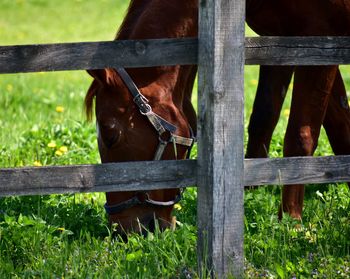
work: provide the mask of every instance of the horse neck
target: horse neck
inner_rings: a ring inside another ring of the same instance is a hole
[[[122,23],[116,36],[116,39],[120,40],[124,40],[128,39],[132,30],[134,29],[138,19],[139,19],[142,13],[146,10],[148,5],[152,0],[131,0],[131,1],[129,5],[127,13]]]
[[[132,22],[133,28],[129,28],[129,39],[155,39],[166,38],[189,37],[197,36],[198,0],[148,0],[147,4],[144,4],[143,12],[134,7],[130,9],[126,17],[126,22]],[[122,26],[121,31],[127,26]]]
[[[198,28],[198,9],[197,0],[148,0],[144,1],[140,0],[133,0],[130,4],[127,14],[116,37],[117,40],[124,39],[152,39],[169,38],[196,37]],[[188,75],[187,71],[181,70],[179,66],[174,66],[170,67],[157,67],[147,68],[129,69],[129,73],[140,89],[145,88],[145,92],[152,92],[154,91],[147,87],[156,85],[165,89],[173,94],[178,94],[179,90],[174,90],[179,87],[178,84],[183,82],[184,78],[183,75]]]

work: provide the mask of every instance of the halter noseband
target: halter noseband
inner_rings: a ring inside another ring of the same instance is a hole
[[[191,139],[174,134],[178,128],[164,119],[153,111],[147,99],[139,90],[129,75],[124,68],[117,68],[115,69],[133,97],[133,101],[138,108],[141,114],[146,116],[150,123],[157,132],[159,141],[157,149],[153,158],[153,160],[160,160],[162,157],[166,147],[169,143],[173,144],[175,156],[177,159],[177,151],[176,144],[182,145],[187,147],[187,158],[189,158],[190,152],[195,140],[192,129],[190,128]],[[143,191],[141,192],[137,192],[135,196],[127,200],[114,205],[105,204],[105,209],[108,214],[116,214],[137,205],[148,205],[158,207],[165,207],[172,206],[181,200],[183,191],[182,188],[180,192],[173,200],[164,202],[152,200],[149,196],[148,192]]]
[[[105,203],[104,207],[107,213],[110,214],[116,214],[121,212],[132,207],[139,205],[147,205],[155,207],[163,207],[172,206],[179,202],[181,200],[182,196],[183,189],[181,189],[180,193],[175,196],[174,200],[164,202],[160,201],[156,201],[150,198],[148,192],[140,192],[136,193],[133,197],[127,200],[114,205],[109,205]]]

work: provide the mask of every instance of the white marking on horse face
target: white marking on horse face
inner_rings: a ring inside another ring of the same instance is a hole
[[[131,129],[135,128],[133,127],[135,126],[133,120],[132,122],[133,118],[133,114],[131,114],[129,118],[128,119],[128,120],[130,124]]]

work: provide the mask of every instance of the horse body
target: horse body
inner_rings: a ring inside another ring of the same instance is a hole
[[[308,0],[310,1],[296,0],[291,1],[283,0],[247,0],[247,11],[246,16],[247,22],[258,34],[274,36],[345,36],[349,34],[350,16],[350,4],[345,0]]]
[[[158,134],[147,119],[133,102],[133,97],[118,73],[115,69],[88,70],[88,72],[95,78],[87,94],[86,101],[87,112],[91,110],[94,97],[96,109],[96,118],[99,130],[98,145],[102,163],[139,160],[152,160],[157,149],[159,141]],[[170,67],[160,67],[127,69],[127,72],[143,95],[148,99],[148,103],[155,113],[176,127],[175,135],[191,138],[189,120],[191,125],[195,125],[193,120],[194,110],[190,102],[190,98],[196,70],[194,66],[172,66]],[[116,39],[146,39],[192,37],[197,36],[197,1],[181,0],[177,1],[151,0],[145,1],[135,0],[130,3],[129,9]],[[110,222],[120,224],[120,230],[141,232],[143,227],[152,229],[154,218],[158,220],[161,228],[169,227],[172,220],[171,213],[173,205],[160,207],[141,204],[131,207],[114,214],[109,215]],[[131,199],[136,196],[141,200],[149,197],[155,201],[165,202],[174,200],[179,193],[178,189],[171,190],[158,190],[145,193],[126,192],[120,193],[107,193],[107,205],[118,204]],[[176,151],[172,144],[168,144],[161,159],[181,159],[185,157],[188,148],[177,144]]]
[[[285,137],[284,150],[284,156],[309,156],[313,154],[316,148],[321,126],[323,123],[335,154],[350,154],[350,116],[344,84],[337,66],[299,66],[295,67],[285,66],[261,66],[260,71],[259,84],[249,127],[249,139],[247,151],[247,157],[266,157],[272,134],[278,119],[286,91],[290,82],[293,72],[295,72],[291,112]],[[347,1],[339,0],[315,0],[307,1],[295,0],[291,1],[283,0],[278,1],[268,0],[247,0],[247,22],[256,32],[262,35],[287,36],[337,36],[350,35],[350,5]],[[304,189],[303,185],[284,186],[280,216],[284,210],[295,218],[300,219],[302,212]]]

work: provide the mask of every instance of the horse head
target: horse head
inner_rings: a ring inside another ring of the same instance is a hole
[[[158,67],[130,69],[111,69],[89,70],[89,74],[94,78],[85,100],[87,111],[90,116],[95,98],[95,110],[98,133],[98,146],[102,163],[150,160],[168,160],[185,159],[193,142],[193,137],[191,131],[196,129],[196,118],[190,99],[196,70],[195,66],[183,66]],[[197,23],[198,6],[197,0],[164,1],[154,0],[143,1],[133,0],[130,4],[127,14],[117,35],[117,39],[146,39],[188,37],[196,37],[198,28]],[[107,202],[105,207],[108,214],[110,223],[118,223],[119,232],[142,232],[144,228],[152,230],[154,226],[154,221],[157,220],[161,229],[171,226],[172,222],[172,217],[171,213],[174,205],[181,197],[180,189],[168,189],[142,192],[122,192],[106,194]]]
[[[190,126],[182,108],[182,99],[184,84],[178,84],[186,81],[178,71],[182,71],[179,66],[174,66],[178,70],[160,69],[136,69],[127,71],[123,69],[111,69],[89,70],[90,75],[94,78],[86,97],[86,106],[90,116],[94,98],[98,135],[98,146],[102,163],[148,160],[164,160],[185,159],[193,142]],[[152,230],[154,226],[154,220],[158,221],[160,229],[172,226],[172,210],[175,203],[179,201],[181,194],[179,189],[168,189],[142,192],[131,192],[107,193],[107,202],[105,207],[108,214],[110,223],[117,223],[121,232],[128,232],[133,231],[142,232],[144,228]]]

